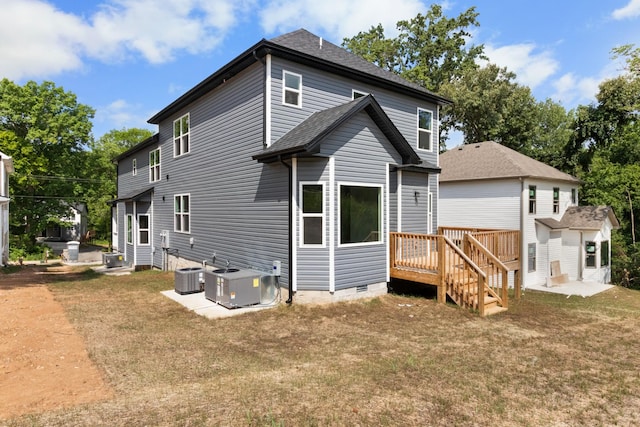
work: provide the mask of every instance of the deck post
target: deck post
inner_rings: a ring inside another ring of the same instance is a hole
[[[446,303],[446,276],[445,272],[446,268],[445,264],[445,244],[444,239],[442,235],[438,235],[437,238],[438,260],[438,267],[437,269],[439,277],[439,284],[437,290],[437,303]]]
[[[516,300],[519,300],[521,297],[521,270],[519,269],[514,271],[514,295]]]
[[[507,308],[508,308],[508,270],[507,272],[506,270],[502,272],[502,293],[501,297],[502,301],[502,307]]]

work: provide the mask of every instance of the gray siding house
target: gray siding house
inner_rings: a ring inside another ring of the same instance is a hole
[[[389,231],[405,231],[427,233],[437,229],[438,171],[438,128],[440,107],[449,101],[378,67],[345,50],[302,29],[270,40],[261,40],[148,120],[159,127],[157,134],[117,157],[118,197],[113,203],[113,244],[131,266],[170,269],[211,261],[214,253],[219,264],[271,272],[275,261],[281,264],[280,284],[289,299],[330,301],[384,293],[389,279]]]

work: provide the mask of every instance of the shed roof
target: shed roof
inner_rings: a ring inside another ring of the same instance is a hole
[[[534,178],[580,184],[580,180],[568,174],[493,141],[462,145],[451,149],[440,155],[440,166],[442,170],[440,177],[440,182],[447,182],[481,180],[513,178]]]
[[[268,54],[283,58],[357,80],[387,88],[429,101],[441,105],[449,105],[451,101],[376,65],[336,45],[326,41],[304,29],[300,29],[268,40],[263,39],[245,51],[194,87],[148,120],[149,123],[156,124],[188,105],[234,76],[252,64],[263,59]]]
[[[108,202],[108,204],[112,204],[123,201],[125,202],[138,200],[150,193],[154,190],[153,186],[147,188],[135,190],[115,199]]]
[[[282,137],[269,147],[252,157],[257,160],[263,162],[275,161],[280,157],[305,156],[312,155],[318,152],[322,141],[335,129],[361,111],[365,111],[373,120],[401,155],[404,163],[415,164],[421,164],[421,159],[391,121],[372,95],[367,95],[338,106],[326,109],[313,114]]]
[[[611,206],[571,206],[565,212],[561,220],[558,221],[552,218],[537,218],[535,221],[553,230],[562,229],[587,230],[600,230],[604,224],[605,220],[608,218],[614,228],[619,228],[619,223]]]

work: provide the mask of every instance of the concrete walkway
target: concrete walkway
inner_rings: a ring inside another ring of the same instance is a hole
[[[600,293],[612,288],[613,285],[602,284],[593,282],[579,281],[572,281],[558,286],[550,287],[542,285],[531,285],[526,287],[524,291],[530,290],[561,294],[570,296],[573,295],[587,297]]]
[[[272,308],[278,305],[279,299],[270,305],[256,305],[248,307],[229,309],[205,298],[204,292],[181,295],[173,290],[168,290],[160,292],[165,296],[173,300],[199,315],[203,316],[210,319],[223,318],[230,317],[246,313]]]

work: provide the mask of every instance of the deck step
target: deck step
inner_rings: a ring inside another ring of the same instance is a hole
[[[493,315],[496,314],[507,311],[508,309],[504,307],[499,306],[495,306],[490,308],[485,308],[485,313],[484,311],[485,316]]]

